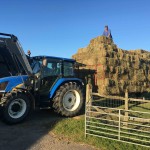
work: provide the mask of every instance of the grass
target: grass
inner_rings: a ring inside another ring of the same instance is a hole
[[[84,116],[82,116],[78,118],[70,118],[62,120],[56,124],[52,130],[53,133],[57,134],[58,138],[59,136],[63,137],[62,136],[69,139],[70,140],[76,142],[88,144],[93,146],[98,149],[103,150],[126,150],[124,149],[133,150],[148,150],[148,148],[134,145],[133,144],[129,144],[117,141],[115,141],[103,138],[91,136],[89,134],[86,139],[85,136],[84,131],[85,133],[84,125],[85,127],[84,120]]]

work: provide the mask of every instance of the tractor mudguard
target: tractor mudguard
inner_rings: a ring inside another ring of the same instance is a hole
[[[58,80],[51,89],[50,93],[49,94],[49,98],[52,98],[54,95],[56,91],[62,84],[70,82],[77,82],[82,85],[83,85],[83,83],[81,79],[75,78],[62,78]]]
[[[16,87],[16,86],[21,84],[25,81],[27,80],[28,76],[26,75],[22,75],[24,76],[14,76],[2,78],[0,80],[0,85],[3,83],[7,83],[6,88],[4,89],[0,89],[0,92],[2,92],[2,91],[6,93],[12,91],[12,89]]]

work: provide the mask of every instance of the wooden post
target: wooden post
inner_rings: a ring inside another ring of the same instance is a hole
[[[87,122],[88,118],[86,117],[90,114],[86,112],[90,111],[89,110],[89,84],[87,84],[86,87],[86,97],[85,110],[85,137],[86,139],[87,126]]]
[[[127,126],[128,124],[128,115],[129,103],[128,94],[128,90],[126,90],[125,93],[125,114],[124,121],[127,122],[123,125]]]
[[[85,138],[86,136],[87,124],[87,120],[88,120],[90,119],[86,117],[88,116],[91,116],[91,112],[88,111],[91,111],[91,103],[92,105],[91,99],[92,89],[90,85],[91,84],[87,84],[86,87],[86,98],[85,111]]]
[[[89,88],[89,84],[87,84],[86,87],[86,104],[90,103],[89,102],[89,91],[90,93]]]
[[[91,97],[92,92],[92,88],[90,84],[87,84],[86,87],[86,105],[89,105],[86,107],[87,111],[91,111],[92,103],[92,95]],[[88,115],[91,115],[91,113],[88,113]],[[88,108],[88,109],[87,110],[87,108]]]
[[[119,122],[118,127],[118,140],[120,140],[120,135],[121,123],[121,110],[119,108],[119,119],[118,124]]]

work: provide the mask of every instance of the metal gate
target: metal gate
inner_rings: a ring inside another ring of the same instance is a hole
[[[134,144],[143,146],[150,147],[150,100],[140,99],[128,98],[128,94],[126,91],[125,97],[109,96],[101,95],[97,93],[92,93],[89,85],[87,85],[86,98],[87,99],[86,103],[85,124],[85,136],[89,135],[106,138]]]

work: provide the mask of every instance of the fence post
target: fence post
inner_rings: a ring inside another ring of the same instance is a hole
[[[85,111],[85,138],[86,136],[87,121],[87,116],[91,116],[91,112],[89,111],[91,111],[92,103],[92,95],[91,97],[92,91],[92,86],[89,84],[87,84],[86,87],[86,98]]]
[[[89,100],[89,84],[87,84],[86,87],[86,104],[88,104]]]
[[[85,138],[86,136],[87,121],[87,116],[90,115],[90,114],[91,113],[87,112],[91,110],[91,98],[90,100],[91,96],[90,89],[90,84],[87,84],[86,87],[86,97],[85,110]]]
[[[121,126],[121,115],[120,117],[121,113],[121,110],[119,108],[119,118],[118,131],[118,140],[120,140],[120,136]]]
[[[129,104],[128,91],[126,88],[125,95],[125,114],[124,121],[127,123],[123,124],[127,127],[128,123],[128,114]]]
[[[86,105],[88,105],[89,97],[89,85],[87,83],[86,88],[86,96],[85,109],[85,139],[86,137],[86,128],[87,126],[86,125],[87,121],[86,123],[87,119],[86,117],[87,115],[87,110],[88,112],[87,108],[90,107]]]
[[[92,95],[91,97],[92,92],[92,88],[90,84],[87,84],[86,87],[86,104],[89,104],[90,107],[92,103]]]

